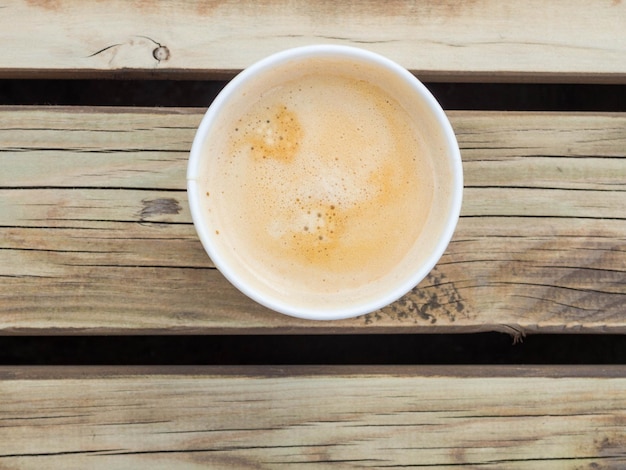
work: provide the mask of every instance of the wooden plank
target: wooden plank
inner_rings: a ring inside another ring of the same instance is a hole
[[[449,112],[462,150],[466,187],[462,216],[451,245],[437,267],[414,291],[386,309],[355,319],[333,322],[312,322],[293,319],[265,310],[241,294],[218,273],[200,245],[191,222],[184,188],[187,154],[202,110],[34,108],[0,108],[0,309],[0,330],[3,334],[148,333],[371,333],[500,330],[520,335],[526,332],[626,331],[626,212],[626,114]]]
[[[624,366],[571,368],[427,367],[345,368],[262,367],[248,368],[30,368],[0,367],[0,466],[24,470],[45,467],[84,468],[271,468],[337,464],[342,468],[435,467],[450,470],[462,465],[478,468],[485,466],[510,469],[623,468],[626,464],[626,370]]]
[[[626,79],[626,4],[620,0],[596,0],[503,2],[496,0],[417,2],[403,0],[358,2],[269,0],[252,0],[219,2],[191,1],[143,1],[139,2],[83,0],[6,0],[1,4],[0,27],[3,49],[0,59],[0,77],[101,76],[127,77],[136,75],[165,78],[229,76],[268,54],[290,47],[319,43],[344,44],[367,48],[390,57],[427,80],[501,81],[538,81],[624,83]]]

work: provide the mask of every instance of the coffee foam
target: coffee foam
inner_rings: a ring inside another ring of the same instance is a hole
[[[246,92],[250,99],[246,107],[224,115],[218,127],[220,136],[210,148],[210,168],[206,168],[203,187],[207,188],[204,206],[219,243],[229,244],[231,256],[249,269],[251,279],[287,296],[305,296],[303,302],[318,302],[319,294],[354,293],[390,275],[403,257],[414,248],[431,209],[435,184],[429,150],[424,144],[423,131],[398,99],[378,85],[354,77],[362,74],[329,72],[313,66],[287,75],[295,77],[260,93]]]

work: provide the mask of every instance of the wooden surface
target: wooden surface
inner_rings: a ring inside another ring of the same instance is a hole
[[[1,107],[0,120],[0,334],[353,333],[508,331],[517,337],[528,332],[626,332],[626,114],[450,112],[462,150],[466,185],[462,216],[450,248],[428,278],[404,299],[381,311],[353,320],[319,323],[286,318],[258,306],[236,291],[213,267],[196,238],[185,199],[185,169],[193,133],[204,109],[65,108]],[[289,47],[320,42],[355,45],[387,55],[426,80],[626,83],[626,3],[619,0],[502,2],[494,0],[427,2],[359,2],[259,0],[213,2],[149,1],[8,0],[0,4],[0,77],[185,78],[227,77],[265,55]]]
[[[413,367],[377,368],[183,368],[0,368],[0,467],[15,469],[67,468],[153,468],[304,468],[327,468],[332,462],[339,468],[452,468],[561,469],[617,469],[626,467],[626,370],[623,366],[599,368],[531,368]]]
[[[449,112],[461,149],[465,174],[465,192],[461,219],[449,249],[431,274],[414,291],[388,308],[356,319],[333,322],[314,322],[292,319],[264,309],[242,295],[221,276],[203,250],[192,225],[186,199],[185,176],[189,148],[203,109],[0,108],[0,304],[0,330],[1,334],[132,333],[372,333],[500,330],[519,335],[531,331],[569,332],[573,331],[626,332],[626,118],[625,114],[464,112]]]
[[[384,333],[504,331],[518,338],[528,332],[626,332],[626,113],[448,112],[461,147],[465,176],[465,197],[459,226],[446,253],[431,274],[409,295],[383,310],[356,319],[323,323],[292,319],[264,309],[240,294],[221,276],[202,249],[191,223],[185,192],[185,174],[190,144],[204,109],[0,106],[0,335],[113,334],[241,334]],[[232,367],[4,367],[0,367],[0,469],[62,468],[328,468],[393,468],[626,469],[626,367]],[[623,0],[502,2],[497,0],[352,2],[283,0],[159,1],[4,0],[0,5],[0,78],[61,78],[200,79],[227,78],[258,59],[288,47],[316,43],[356,45],[389,56],[427,81],[484,82],[626,83],[626,4]]]
[[[228,75],[269,54],[288,47],[316,43],[356,45],[384,54],[429,80],[492,81],[624,82],[626,78],[626,3],[619,0],[572,0],[504,2],[498,0],[444,1],[364,1],[360,2],[268,0],[220,1],[162,1],[4,0],[0,5],[0,35],[2,46],[0,57],[0,77],[61,76],[103,76],[103,71],[116,78],[137,75],[161,78],[175,76],[203,78]]]

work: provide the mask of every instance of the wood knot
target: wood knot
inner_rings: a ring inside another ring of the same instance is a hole
[[[170,55],[170,51],[169,50],[166,46],[161,45],[153,50],[153,56],[158,62],[163,61],[169,59]]]
[[[142,200],[143,207],[139,215],[142,222],[148,219],[154,220],[164,215],[174,215],[179,214],[182,209],[178,201],[172,198],[157,198],[159,199],[148,200],[146,199]]]

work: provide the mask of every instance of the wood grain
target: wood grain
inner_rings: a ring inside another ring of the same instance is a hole
[[[388,308],[356,319],[333,322],[311,322],[278,315],[247,299],[224,279],[201,248],[190,219],[185,190],[185,175],[188,151],[203,110],[189,109],[0,108],[0,295],[0,330],[3,334],[268,333],[354,333],[507,331],[517,336],[530,331],[555,332],[583,331],[626,332],[626,153],[626,114],[559,113],[449,112],[461,148],[465,174],[465,193],[461,219],[450,247],[434,270],[415,290]]]
[[[343,468],[435,467],[449,470],[460,466],[517,469],[573,469],[618,468],[626,467],[626,371],[623,366],[604,368],[393,367],[280,368],[263,366],[252,368],[54,368],[0,367],[0,467],[18,469],[65,468],[239,468],[326,467],[331,463]]]
[[[229,76],[265,56],[289,47],[320,43],[353,45],[384,54],[428,80],[499,81],[539,81],[624,83],[626,79],[626,4],[620,0],[598,0],[502,2],[497,0],[449,0],[436,2],[395,0],[382,2],[371,0],[359,2],[268,0],[223,1],[143,0],[137,2],[85,0],[6,0],[1,4],[0,27],[1,32],[0,77],[98,76],[168,78]]]

